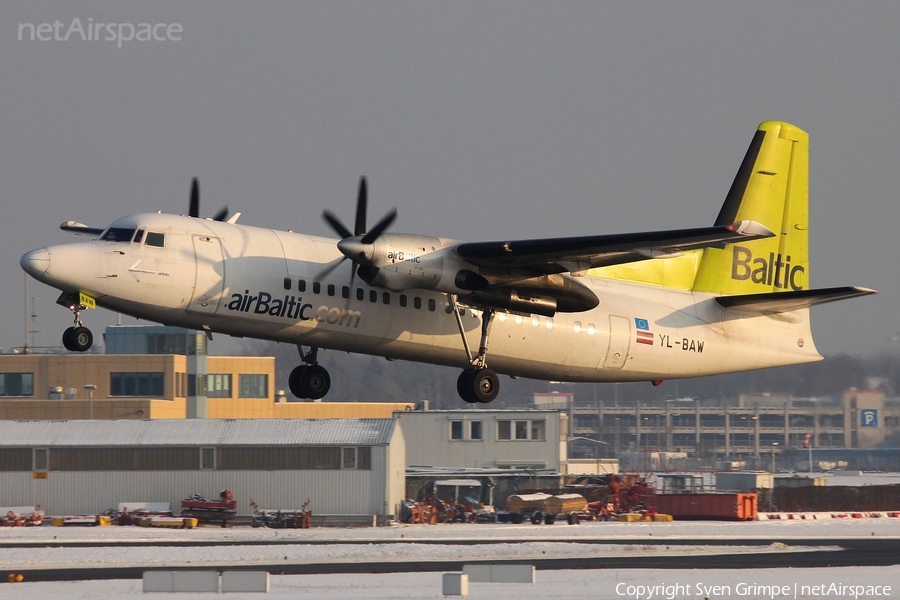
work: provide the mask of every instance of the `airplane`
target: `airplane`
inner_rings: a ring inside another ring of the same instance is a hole
[[[146,320],[215,333],[297,344],[301,360],[288,379],[292,394],[303,399],[322,399],[330,389],[331,377],[318,360],[318,349],[331,349],[461,368],[456,390],[466,403],[490,403],[500,392],[500,375],[575,382],[653,382],[821,361],[812,338],[808,308],[818,304],[876,293],[865,287],[810,288],[808,245],[808,133],[789,123],[768,120],[759,126],[713,225],[691,229],[542,239],[465,242],[429,236],[387,232],[397,215],[395,209],[367,228],[367,179],[360,180],[353,230],[327,209],[322,216],[340,240],[238,224],[239,212],[229,218],[227,206],[212,218],[200,218],[198,180],[193,180],[188,216],[158,213],[125,216],[100,229],[69,220],[62,230],[95,238],[90,241],[43,247],[24,254],[19,263],[33,278],[62,291],[57,301],[74,313],[74,325],[63,332],[63,345],[72,352],[89,350],[94,337],[82,321],[82,311],[98,306]]]

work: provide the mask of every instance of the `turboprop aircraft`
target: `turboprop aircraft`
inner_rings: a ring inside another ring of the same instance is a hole
[[[61,229],[94,237],[92,241],[44,247],[22,255],[21,266],[34,278],[62,291],[57,302],[73,312],[75,325],[62,334],[66,349],[84,352],[92,345],[92,332],[82,324],[82,311],[98,306],[147,320],[217,333],[297,344],[302,362],[290,375],[289,388],[298,398],[321,399],[330,389],[330,375],[318,361],[318,349],[330,349],[459,367],[458,394],[468,403],[489,403],[499,394],[499,375],[580,382],[660,381],[820,361],[811,333],[808,308],[817,304],[876,292],[859,286],[811,290],[808,251],[808,134],[795,126],[775,121],[760,124],[713,226],[691,229],[546,239],[464,242],[423,235],[388,233],[397,213],[394,209],[368,229],[366,179],[360,181],[353,231],[327,210],[322,215],[341,240],[237,224],[240,212],[228,218],[227,207],[211,219],[199,217],[199,187],[194,179],[188,216],[154,213],[121,217],[102,230],[69,220]]]

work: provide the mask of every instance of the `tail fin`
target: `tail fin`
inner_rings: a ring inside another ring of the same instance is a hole
[[[731,295],[804,290],[809,288],[808,239],[808,133],[786,122],[767,121],[761,124],[753,139],[717,218],[715,225],[725,225],[747,219],[759,222],[778,234],[774,237],[716,248],[705,248],[693,285],[693,290],[726,295]]]

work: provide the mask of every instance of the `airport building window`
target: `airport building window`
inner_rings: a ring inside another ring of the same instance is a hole
[[[0,373],[0,396],[11,397],[28,397],[33,396],[34,377],[33,373]]]
[[[187,337],[183,334],[148,334],[146,338],[146,354],[174,354],[183,355],[187,354]]]
[[[469,426],[470,432],[469,439],[474,440],[483,440],[482,425],[482,421],[470,421]]]
[[[210,398],[232,398],[232,374],[207,374],[207,385],[206,396]]]
[[[32,471],[48,471],[50,466],[49,455],[49,448],[34,448],[33,453],[33,464]]]
[[[165,234],[161,233],[152,232],[148,232],[146,236],[146,246],[165,247]]]
[[[455,420],[450,422],[450,440],[463,440],[463,421]]]
[[[545,420],[517,420],[513,421],[505,420],[498,420],[497,437],[498,440],[545,440]]]
[[[239,394],[240,398],[268,398],[268,374],[239,374],[239,383],[240,387]]]
[[[200,466],[201,470],[215,470],[215,447],[204,447],[200,449]]]
[[[114,372],[110,374],[110,396],[129,396],[152,397],[162,397],[164,394],[164,373],[160,372]]]
[[[2,448],[0,451],[0,472],[18,472],[31,471],[33,466],[33,452],[31,448]]]

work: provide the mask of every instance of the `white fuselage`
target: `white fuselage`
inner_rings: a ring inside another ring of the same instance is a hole
[[[325,265],[341,256],[334,240],[281,231],[164,214],[147,214],[123,218],[112,225],[165,234],[164,247],[132,242],[95,241],[48,247],[47,269],[41,274],[29,269],[34,277],[65,292],[85,292],[106,308],[148,320],[221,333],[465,368],[469,363],[446,294],[422,289],[394,291],[368,285],[356,276],[351,290],[351,265],[348,261],[317,282],[313,280]],[[779,316],[764,316],[722,308],[711,295],[598,278],[581,277],[601,301],[595,309],[578,313],[557,313],[553,318],[498,313],[493,321],[487,357],[491,370],[513,376],[572,381],[645,381],[699,376],[821,360],[810,334],[808,309]],[[462,320],[470,347],[478,347],[481,321],[479,312],[467,307]]]

